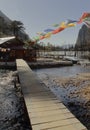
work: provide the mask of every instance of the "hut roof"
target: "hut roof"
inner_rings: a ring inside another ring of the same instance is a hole
[[[0,38],[0,44],[2,44],[8,41],[9,40],[16,38],[13,36],[12,37],[8,37]]]
[[[10,48],[14,47],[18,46],[16,47],[25,45],[25,43],[19,39],[14,37],[8,37],[6,38],[1,38],[0,47],[6,47],[4,48],[10,47]]]
[[[13,37],[10,37],[0,38],[0,47],[6,48],[17,49],[23,49],[21,48],[25,49],[24,45],[26,44],[21,40],[17,38],[16,39],[13,35]],[[29,50],[33,49],[30,45],[28,48],[29,49],[31,49]]]

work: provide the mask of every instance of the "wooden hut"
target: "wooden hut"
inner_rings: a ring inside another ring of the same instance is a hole
[[[25,47],[25,43],[18,39],[14,37],[10,38],[9,40],[9,37],[6,41],[5,38],[3,42],[3,39],[1,43],[0,41],[0,61],[15,61],[17,59],[23,59],[29,62],[35,62],[36,60],[36,50],[29,46],[27,47]]]

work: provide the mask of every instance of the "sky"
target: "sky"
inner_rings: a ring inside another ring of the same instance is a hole
[[[26,30],[25,30],[26,32],[30,37],[32,39],[37,36],[37,32],[45,32],[43,31],[48,28],[57,29],[51,25],[54,25],[52,24],[60,23],[67,20],[67,19],[78,20],[84,12],[90,12],[90,0],[0,0],[0,10],[5,14],[12,20],[15,20],[20,21],[23,23]],[[42,40],[38,42],[44,42],[46,45],[48,42],[54,45],[60,45],[60,46],[68,44],[75,44],[78,36],[78,33],[82,25],[83,24],[78,24],[77,26],[70,28],[68,28],[61,32],[57,34],[51,36],[51,38]]]

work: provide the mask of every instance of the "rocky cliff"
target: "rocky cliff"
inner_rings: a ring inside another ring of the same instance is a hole
[[[81,47],[85,46],[85,47],[89,46],[90,48],[90,28],[89,28],[85,25],[83,25],[81,29],[79,31],[78,37],[76,42],[76,46],[80,47],[83,46]]]

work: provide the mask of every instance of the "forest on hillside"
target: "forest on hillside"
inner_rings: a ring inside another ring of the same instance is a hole
[[[26,34],[24,30],[25,30],[24,25],[21,21],[16,21],[16,20],[8,22],[4,19],[5,18],[0,16],[0,39],[2,37],[11,36],[15,36],[23,40],[28,40],[29,38],[28,34]]]

